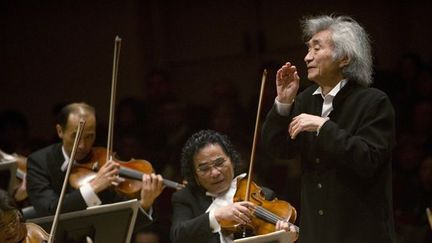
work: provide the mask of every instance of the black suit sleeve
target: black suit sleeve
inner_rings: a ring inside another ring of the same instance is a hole
[[[217,233],[213,233],[210,227],[209,217],[209,213],[205,213],[205,209],[201,207],[203,203],[198,199],[193,197],[186,188],[181,191],[174,193],[172,198],[173,214],[171,232],[171,239],[173,243],[200,242],[219,242],[219,237]]]
[[[36,160],[33,156],[28,157],[27,182],[27,188],[30,199],[37,212],[43,215],[50,215],[55,214],[63,181],[61,178],[63,178],[62,173],[58,167],[58,171],[54,168],[48,168],[48,161]],[[62,206],[62,212],[67,212],[85,209],[87,206],[79,190],[74,190],[65,194]],[[50,175],[51,173],[58,174],[53,177]]]

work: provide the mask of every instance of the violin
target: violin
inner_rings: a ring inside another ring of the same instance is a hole
[[[27,235],[26,238],[20,243],[38,243],[47,242],[49,238],[49,235],[43,228],[36,224],[32,223],[25,223],[27,231]]]
[[[139,198],[142,184],[142,177],[144,173],[147,174],[154,173],[151,163],[146,160],[140,160],[132,159],[126,162],[114,158],[113,161],[114,161],[120,164],[119,172],[119,176],[123,177],[127,179],[119,184],[115,189],[118,193],[129,198]],[[77,189],[94,178],[97,172],[106,162],[108,150],[102,147],[93,147],[88,159],[84,162],[74,164],[69,179],[71,186]],[[165,179],[162,180],[165,186],[178,190],[184,188],[184,185],[176,182]]]
[[[275,225],[278,220],[289,220],[288,224],[292,224],[295,222],[297,215],[296,209],[289,203],[285,201],[276,198],[271,201],[265,199],[262,189],[253,182],[252,182],[249,196],[250,198],[249,202],[253,202],[256,206],[253,212],[252,212],[254,216],[251,223],[247,225],[241,225],[233,221],[222,221],[220,224],[224,232],[231,233],[240,232],[245,228],[246,228],[252,231],[254,235],[261,235],[273,232],[275,231]],[[247,178],[241,178],[237,183],[237,190],[234,196],[233,202],[245,201],[246,197],[247,182]]]
[[[47,242],[49,235],[43,228],[36,224],[32,223],[25,223],[22,214],[18,212],[17,208],[12,210],[4,211],[5,212],[13,212],[17,218],[13,221],[3,226],[7,229],[2,229],[2,234],[5,234],[0,236],[0,243],[8,242],[15,243],[15,242],[22,243],[40,243]],[[4,203],[8,206],[12,206],[11,202],[8,198]]]

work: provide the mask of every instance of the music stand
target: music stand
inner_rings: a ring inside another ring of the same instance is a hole
[[[102,205],[94,207],[90,207],[84,210],[66,213],[60,215],[54,242],[69,243],[78,243],[85,242],[86,237],[90,237],[94,243],[115,242],[130,242],[138,210],[139,205],[138,201],[136,199],[117,203]],[[36,218],[28,220],[27,222],[31,222],[39,225],[48,232],[50,232],[54,216],[47,216],[49,217]]]
[[[293,232],[287,232],[283,230],[279,230],[281,231],[277,231],[263,235],[260,235],[244,238],[234,240],[234,243],[291,243],[298,239],[297,233]]]
[[[14,191],[17,183],[16,175],[17,169],[17,161],[1,161],[0,164],[0,171],[9,171],[10,174],[9,181],[7,184],[7,188],[3,188],[8,191],[9,195],[13,196]]]

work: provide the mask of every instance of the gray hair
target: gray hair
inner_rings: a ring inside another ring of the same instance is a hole
[[[349,16],[329,16],[310,17],[304,18],[301,23],[303,30],[304,39],[308,40],[317,33],[326,30],[331,30],[331,38],[334,45],[333,60],[339,60],[345,57],[350,57],[350,63],[344,67],[342,71],[344,78],[354,81],[363,86],[369,86],[372,82],[372,58],[370,40],[368,35],[361,25]]]

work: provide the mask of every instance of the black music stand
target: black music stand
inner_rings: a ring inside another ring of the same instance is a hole
[[[128,201],[103,205],[89,208],[84,210],[61,214],[59,217],[59,221],[56,232],[54,242],[65,243],[78,243],[87,242],[85,237],[89,237],[94,243],[117,242],[126,243],[130,242],[134,226],[138,211],[139,205],[138,201],[136,199]],[[27,222],[31,222],[39,225],[48,232],[50,232],[54,216],[49,216],[47,217],[37,218],[28,220]]]
[[[260,235],[244,238],[234,240],[234,243],[291,243],[296,241],[298,237],[298,234],[294,232],[286,232],[282,230],[270,233],[264,235]]]

